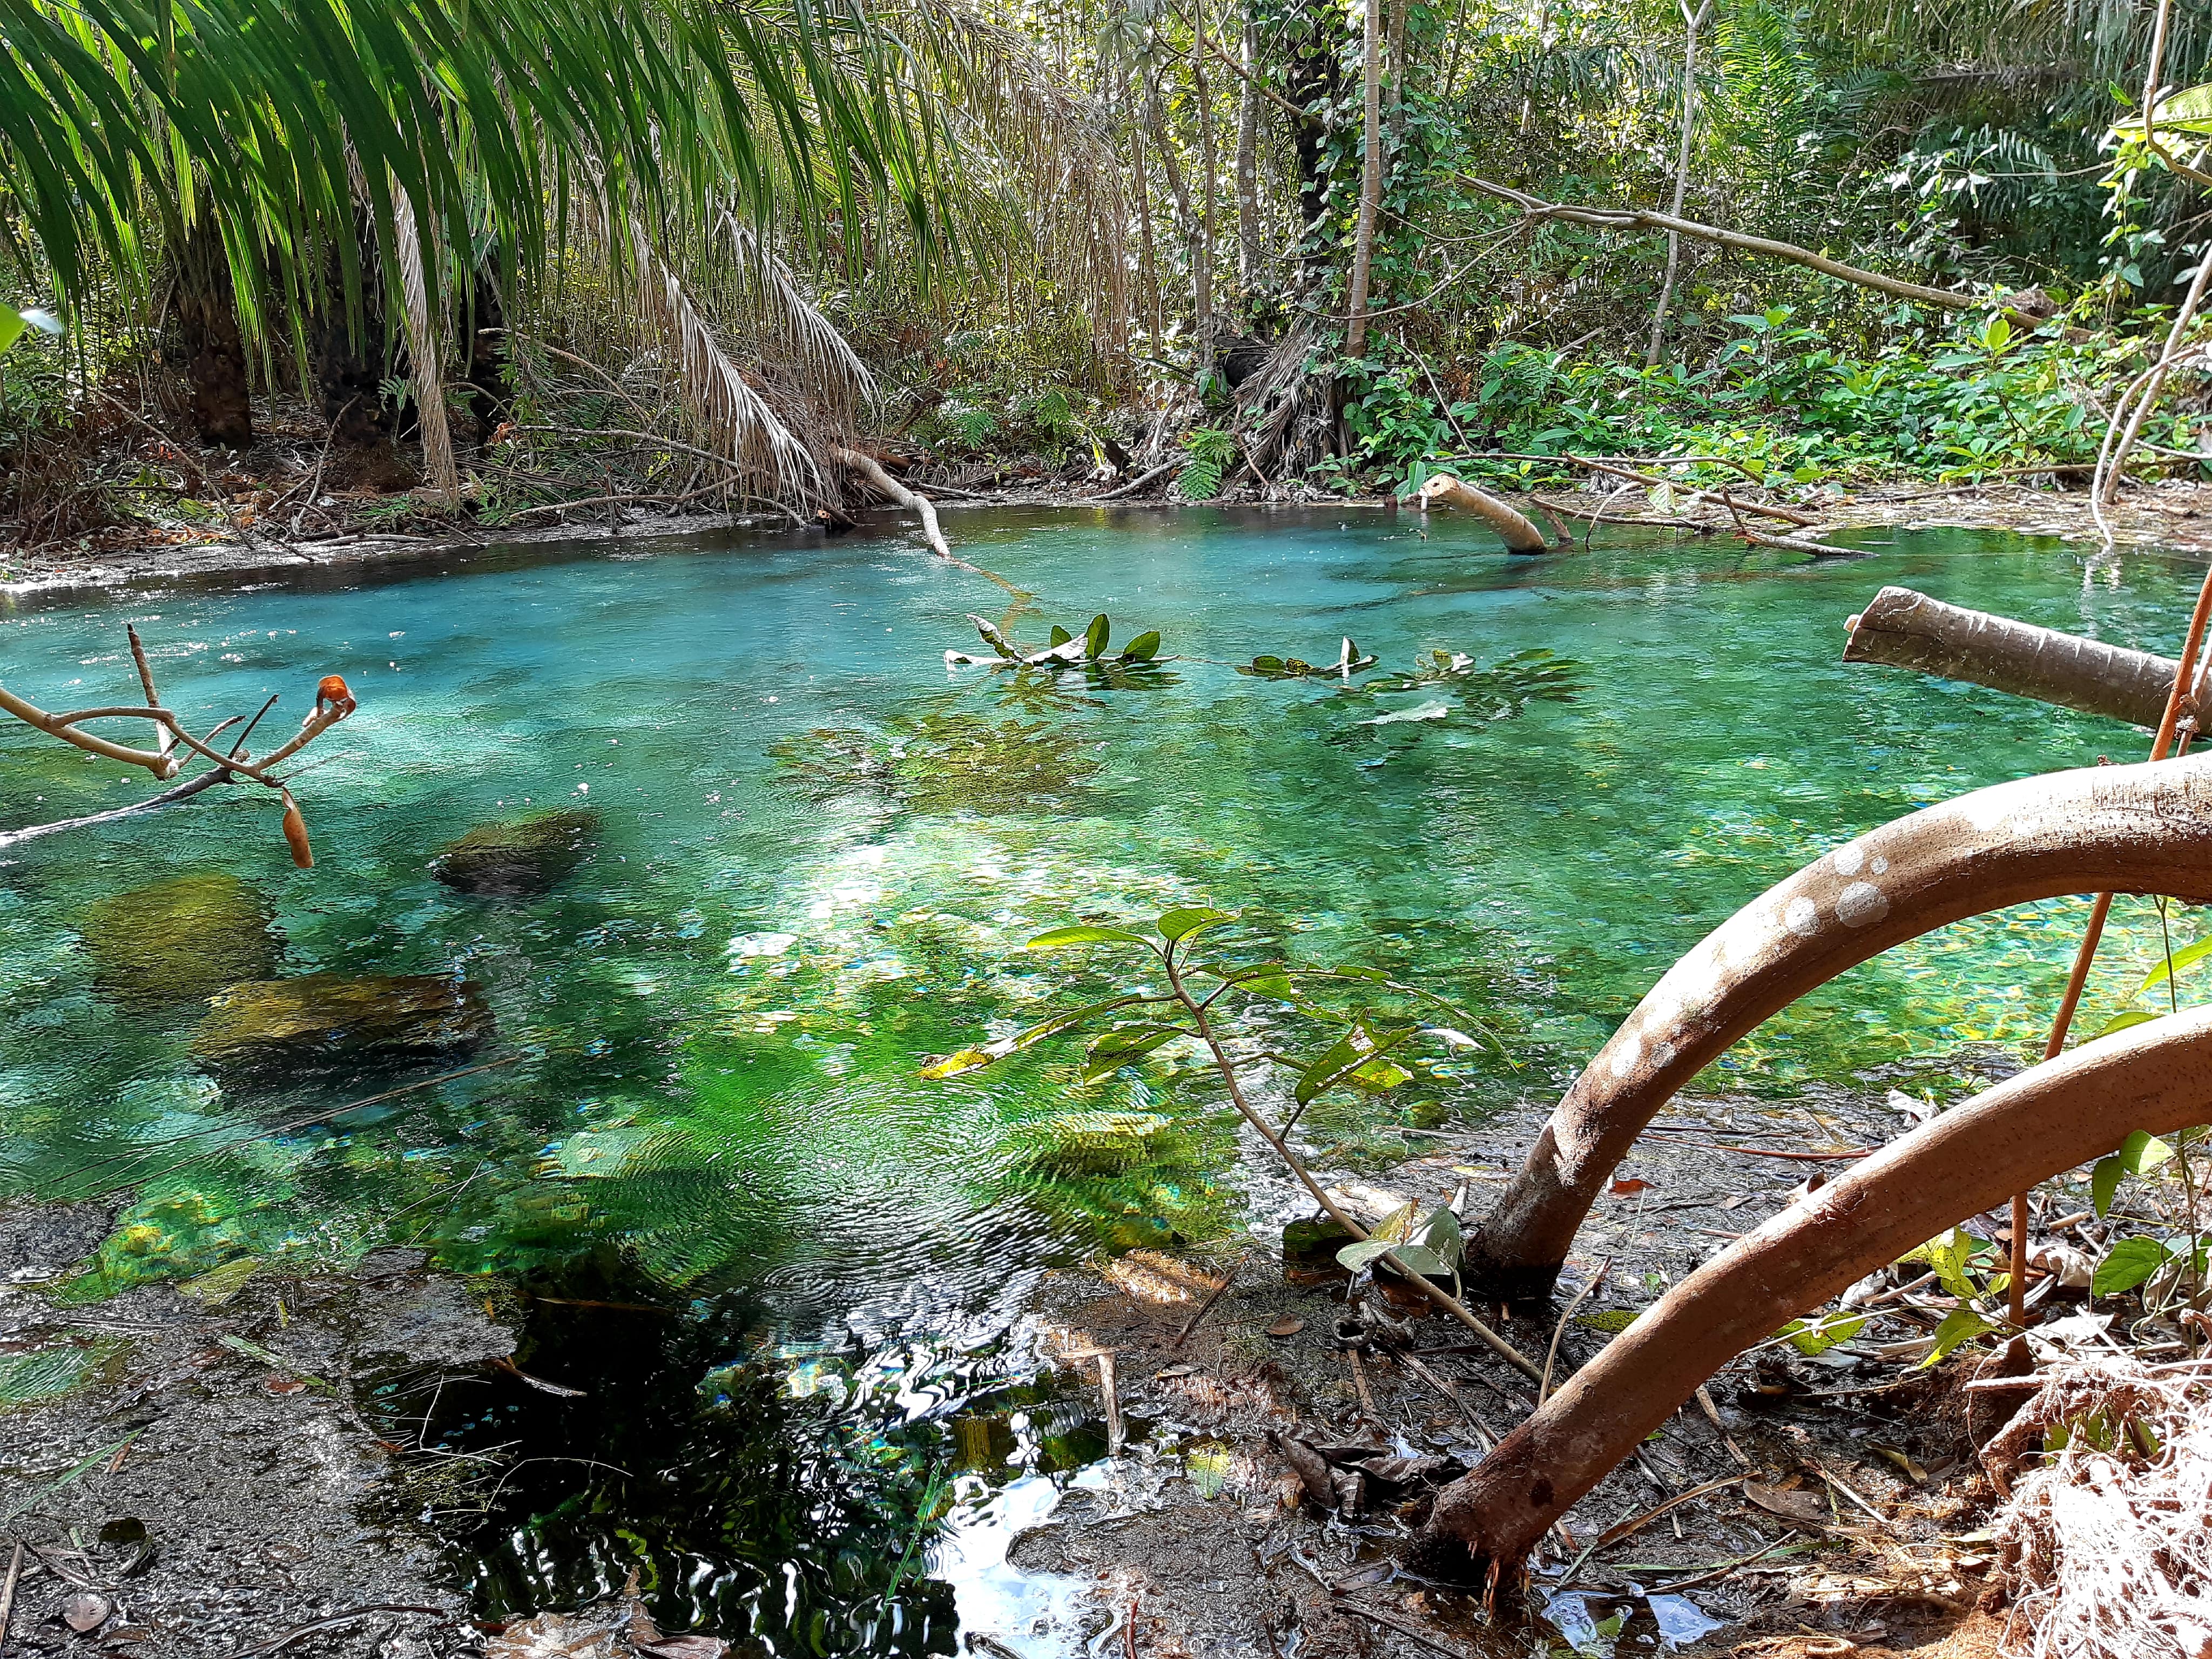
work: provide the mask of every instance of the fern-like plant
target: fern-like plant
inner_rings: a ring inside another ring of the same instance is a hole
[[[1227,469],[1239,459],[1239,447],[1233,434],[1224,429],[1200,428],[1188,432],[1182,440],[1187,459],[1178,476],[1177,489],[1185,498],[1194,501],[1211,500],[1219,495]]]

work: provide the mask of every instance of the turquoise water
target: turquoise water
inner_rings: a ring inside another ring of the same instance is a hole
[[[957,513],[959,550],[1036,599],[1013,628],[1025,640],[1109,612],[1118,641],[1157,628],[1173,661],[1155,684],[1023,691],[943,655],[975,644],[963,613],[1006,614],[1007,593],[890,534],[826,541],[648,542],[207,590],[185,586],[9,614],[0,643],[8,685],[51,708],[130,698],[124,623],[137,623],[174,704],[204,723],[281,692],[287,729],[320,675],[345,674],[361,711],[316,745],[299,786],[319,863],[295,871],[262,792],[228,791],[174,812],[22,845],[0,866],[0,1190],[77,1194],[151,1174],[87,1286],[201,1273],[241,1255],[302,1266],[385,1243],[417,1243],[459,1268],[524,1267],[614,1243],[671,1291],[743,1291],[787,1334],[1002,1328],[1040,1265],[1109,1245],[1203,1238],[1235,1226],[1249,1194],[1233,1134],[1208,1105],[1111,1169],[1039,1158],[1068,1111],[1174,1114],[1186,1095],[1171,1065],[1074,1087],[1072,1053],[933,1084],[921,1063],[1050,1006],[1072,964],[1016,951],[1031,933],[1073,918],[1131,920],[1195,901],[1249,912],[1259,939],[1303,959],[1385,968],[1477,1007],[1518,1066],[1480,1055],[1430,1080],[1425,1121],[1552,1096],[1676,953],[1761,888],[1832,844],[1911,808],[2007,777],[2139,750],[2139,733],[1996,695],[1838,662],[1844,619],[1886,582],[2130,644],[2172,649],[2197,576],[2177,562],[1968,533],[1868,534],[1869,556],[1811,565],[1728,544],[1616,537],[1587,555],[1510,561],[1464,523],[1376,514]],[[242,1138],[386,1085],[387,1075],[218,1084],[187,1053],[199,1008],[122,1006],[96,984],[78,929],[101,898],[210,869],[241,877],[275,908],[285,973],[460,973],[483,988],[508,1066],[303,1131]],[[1721,1065],[1735,1085],[1771,1090],[1982,1039],[2022,1047],[2047,1017],[2081,913],[2072,900],[1960,926],[1856,972],[1739,1047]],[[1257,653],[1333,660],[1343,634],[1396,670],[1438,648],[1495,659],[1540,649],[1580,665],[1581,693],[1499,719],[1471,692],[1450,719],[1364,726],[1389,704],[1235,672]],[[586,805],[602,815],[596,854],[542,899],[472,898],[432,878],[438,848],[484,823]],[[147,782],[12,727],[0,734],[0,822],[17,823],[137,799]],[[1387,1098],[1320,1110],[1307,1133],[1347,1159],[1403,1154],[1407,1104]],[[2087,1019],[2148,951],[2156,917],[2124,907]]]

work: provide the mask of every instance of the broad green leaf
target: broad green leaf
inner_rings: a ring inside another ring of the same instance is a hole
[[[1086,632],[1085,640],[1085,656],[1094,660],[1104,653],[1110,636],[1110,625],[1108,617],[1103,613],[1094,617]]]
[[[2170,1251],[2157,1240],[2139,1237],[2124,1239],[2115,1244],[2096,1269],[2092,1284],[2092,1296],[2107,1296],[2133,1289],[2152,1277],[2170,1260]]]
[[[1967,1267],[1977,1242],[1961,1228],[1955,1227],[1923,1247],[1928,1264],[1934,1269],[1944,1291],[1966,1301],[1978,1294],[1978,1288],[1967,1274]]]
[[[1162,642],[1160,632],[1152,629],[1140,635],[1121,651],[1121,659],[1124,663],[1133,664],[1151,661],[1157,654]]]
[[[2144,1175],[2162,1165],[2173,1157],[2173,1149],[2166,1142],[2139,1129],[2130,1133],[2115,1154],[2131,1174]]]
[[[1339,1263],[1351,1272],[1358,1273],[1387,1253],[1393,1247],[1389,1242],[1371,1240],[1343,1247],[1336,1253]]]
[[[1049,930],[1031,939],[1024,948],[1034,950],[1043,950],[1097,943],[1132,943],[1151,946],[1152,941],[1141,934],[1127,930],[1103,926],[1077,925]]]
[[[2157,106],[2157,125],[2161,129],[2173,127],[2212,137],[2212,84],[2203,84],[2177,91],[2159,100]],[[2139,118],[2125,125],[2136,132],[2142,131],[2142,123]]]
[[[1920,1369],[1927,1369],[1939,1363],[1960,1346],[1994,1328],[1990,1322],[1969,1306],[1960,1305],[1947,1316],[1935,1334],[1935,1344],[1927,1358],[1922,1362]]]
[[[2162,984],[2212,954],[2212,935],[2207,935],[2173,952],[2170,958],[2164,958],[2146,975],[2133,994],[2137,997]]]
[[[28,325],[19,311],[4,302],[0,302],[0,352],[3,352],[24,333]]]
[[[1853,1339],[1868,1322],[1865,1315],[1838,1312],[1810,1322],[1796,1318],[1784,1328],[1783,1333],[1801,1354],[1815,1357]]]
[[[2099,1030],[2095,1036],[2103,1037],[2152,1020],[2157,1016],[2142,1009],[2129,1009],[2117,1015]]]
[[[2121,1181],[2126,1173],[2126,1167],[2115,1153],[2100,1159],[2092,1170],[2091,1190],[2094,1212],[2100,1219],[2108,1212]]]
[[[1407,1201],[1392,1211],[1370,1233],[1370,1239],[1391,1243],[1409,1242],[1414,1237],[1418,1207],[1413,1201]]]
[[[1407,1243],[1395,1246],[1390,1252],[1394,1260],[1406,1267],[1428,1277],[1449,1279],[1452,1267],[1435,1252],[1422,1245]]]
[[[1464,1237],[1458,1216],[1447,1205],[1438,1206],[1427,1218],[1414,1241],[1433,1252],[1455,1272],[1464,1249]]]
[[[1375,1058],[1367,1060],[1345,1073],[1343,1080],[1367,1091],[1376,1093],[1386,1092],[1410,1080],[1413,1073],[1389,1059]]]
[[[1234,914],[1206,907],[1188,907],[1172,909],[1158,917],[1156,927],[1163,939],[1172,943],[1206,928],[1236,920]]]
[[[1115,1027],[1094,1040],[1087,1051],[1083,1082],[1094,1082],[1127,1064],[1150,1053],[1178,1036],[1187,1035],[1180,1027],[1141,1024]]]
[[[1376,1034],[1369,1032],[1364,1025],[1355,1024],[1306,1068],[1294,1091],[1296,1103],[1304,1106],[1367,1063],[1411,1036],[1418,1028],[1407,1026]]]
[[[1067,629],[1061,626],[1055,624],[1050,629],[1048,646],[1054,648],[1070,642],[1073,637]]]

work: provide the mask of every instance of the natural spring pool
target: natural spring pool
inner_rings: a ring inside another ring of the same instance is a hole
[[[1576,555],[1511,560],[1465,521],[1386,514],[990,510],[947,515],[958,552],[1036,598],[1012,628],[1025,641],[1109,614],[1116,643],[1158,629],[1165,670],[1124,686],[1007,679],[944,658],[976,643],[964,612],[1006,617],[1008,593],[892,532],[830,540],[732,537],[491,552],[446,562],[18,604],[0,636],[5,683],[49,708],[135,697],[123,624],[137,624],[172,702],[203,726],[283,692],[272,730],[289,730],[322,674],[344,674],[361,710],[310,750],[300,788],[319,862],[295,871],[259,790],[18,847],[0,865],[0,1194],[74,1196],[144,1181],[75,1293],[257,1261],[295,1269],[412,1243],[453,1269],[551,1273],[690,1311],[647,1340],[577,1340],[567,1359],[628,1406],[571,1441],[660,1458],[667,1478],[640,1492],[583,1467],[521,1481],[459,1567],[495,1611],[617,1584],[624,1551],[703,1565],[665,1575],[672,1620],[752,1630],[773,1650],[947,1650],[953,1611],[941,1583],[883,1596],[903,1530],[932,1425],[992,1389],[1012,1437],[957,1495],[969,1509],[1030,1503],[1028,1480],[1097,1456],[1081,1410],[1006,1381],[999,1348],[1044,1267],[1105,1248],[1194,1241],[1279,1219],[1281,1199],[1217,1115],[1176,1120],[1181,1076],[1170,1061],[1075,1088],[1072,1048],[942,1083],[920,1078],[922,1061],[1050,1007],[1067,968],[1017,949],[1031,933],[1078,918],[1133,922],[1190,902],[1248,912],[1256,934],[1299,959],[1382,968],[1479,1009],[1516,1064],[1480,1052],[1406,1097],[1317,1108],[1305,1135],[1352,1164],[1402,1158],[1422,1127],[1553,1096],[1674,956],[1754,893],[1826,848],[1914,807],[2014,775],[2137,753],[2136,733],[1993,693],[1838,662],[1844,619],[1886,583],[2149,649],[2175,648],[2197,574],[2176,559],[1961,532],[1865,532],[1863,558],[1825,562],[1620,531]],[[482,987],[505,1066],[307,1128],[267,1132],[388,1085],[392,1074],[217,1078],[191,1056],[203,1001],[121,994],[95,943],[156,930],[124,895],[214,875],[271,974],[457,974]],[[1739,1046],[1720,1064],[1729,1086],[1764,1091],[1980,1042],[2023,1047],[2048,1018],[2083,908],[2066,900],[1959,926],[1857,970]],[[593,812],[591,856],[542,897],[472,896],[434,878],[430,860],[471,830],[553,808]],[[13,726],[0,732],[0,823],[15,825],[130,802],[148,783]],[[1439,649],[1474,657],[1474,678],[1379,700],[1235,672],[1260,653],[1331,661],[1344,635],[1397,671]],[[2123,902],[2083,1018],[2093,1030],[2149,959],[2156,915]],[[1066,1150],[1105,1111],[1161,1121],[1109,1156]],[[1515,701],[1542,651],[1579,683],[1572,701]],[[772,1456],[813,1408],[866,1432]],[[699,1389],[745,1420],[701,1427]]]

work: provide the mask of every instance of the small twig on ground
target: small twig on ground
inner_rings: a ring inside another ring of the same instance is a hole
[[[1179,1348],[1231,1287],[1251,1253],[1248,1250],[1230,1265],[1221,1282],[1206,1298],[1179,1331],[1170,1345],[1170,1348]]]
[[[1595,1552],[1629,1538],[1645,1526],[1690,1502],[1745,1480],[1746,1476],[1740,1474],[1711,1481],[1679,1494],[1631,1518],[1610,1527],[1585,1547],[1552,1588],[1565,1589]]]
[[[1790,1534],[1785,1534],[1759,1550],[1717,1565],[1696,1577],[1674,1582],[1665,1587],[1667,1594],[1676,1595],[1717,1582],[1745,1566],[1779,1550],[1792,1541]]]
[[[1363,1603],[1346,1597],[1339,1597],[1335,1605],[1344,1610],[1352,1612],[1395,1631],[1448,1659],[1468,1659],[1462,1650],[1438,1642],[1413,1627]]]
[[[1565,1328],[1575,1312],[1602,1281],[1609,1272],[1613,1258],[1607,1257],[1601,1264],[1596,1272],[1577,1293],[1560,1316],[1553,1331],[1540,1382],[1537,1404],[1540,1409],[1548,1397],[1553,1368]]]
[[[1136,1625],[1140,1593],[1133,1589],[1123,1631],[1125,1659],[1138,1659]]]
[[[0,1647],[4,1647],[12,1615],[13,1604],[25,1553],[25,1545],[18,1540],[14,1547],[9,1565],[3,1585],[0,1585]]]
[[[1098,1366],[1103,1401],[1108,1428],[1108,1455],[1119,1455],[1125,1443],[1126,1430],[1119,1398],[1115,1356],[1111,1351],[1101,1349],[1095,1353]]]
[[[1370,1386],[1359,1353],[1356,1348],[1346,1348],[1346,1353],[1364,1419],[1378,1428],[1384,1427]]]

